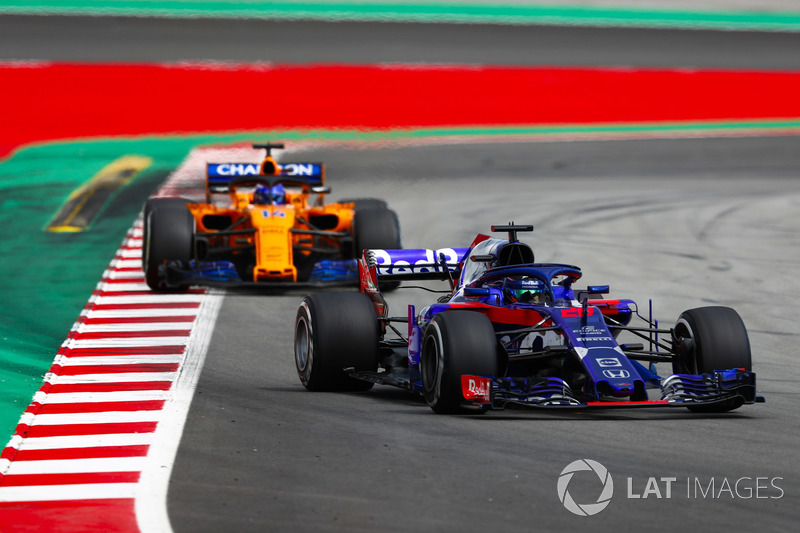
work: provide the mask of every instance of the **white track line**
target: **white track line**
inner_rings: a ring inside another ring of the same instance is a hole
[[[191,330],[192,322],[176,322],[141,322],[101,324],[83,324],[79,325],[76,331],[80,333],[99,332],[119,333],[124,332],[137,332],[187,330]]]
[[[140,472],[147,461],[145,457],[116,457],[112,458],[72,459],[57,460],[13,461],[6,475],[54,474],[116,472]]]
[[[115,295],[111,296],[101,293],[96,299],[94,303],[97,305],[122,304],[175,303],[198,303],[202,301],[204,295],[198,294],[173,294],[165,295],[161,300],[154,300],[150,295]]]
[[[42,450],[65,449],[117,446],[144,445],[151,445],[154,439],[154,433],[131,433],[129,434],[110,434],[43,437],[26,438],[22,444],[16,448],[23,450]]]
[[[91,318],[139,318],[154,317],[152,318],[162,317],[166,318],[180,316],[192,316],[196,315],[196,309],[192,308],[149,308],[147,309],[115,310],[100,310],[94,309],[90,312],[85,310],[85,316],[90,314]]]
[[[157,422],[160,417],[160,411],[103,411],[105,412],[44,414],[39,414],[35,416],[33,427],[61,425],[78,425],[97,424],[124,423]]]
[[[83,500],[135,498],[138,483],[113,483],[101,484],[75,484],[69,485],[0,487],[0,501],[38,502],[47,501],[78,501]]]
[[[166,400],[169,396],[168,391],[125,391],[74,393],[51,393],[43,396],[42,405],[61,404],[84,403],[115,402],[126,402],[155,401]]]
[[[172,533],[167,508],[167,491],[172,468],[191,403],[205,359],[209,343],[223,297],[212,293],[202,306],[186,352],[186,360],[173,386],[172,397],[164,407],[162,419],[155,431],[157,445],[152,446],[149,454],[147,467],[143,469],[135,504],[138,524],[143,533]]]
[[[114,265],[114,269],[131,268],[141,268],[141,259],[126,259],[124,260],[118,260]]]
[[[119,251],[118,256],[123,259],[128,260],[136,258],[141,259],[142,253],[141,249],[127,249]]]
[[[131,355],[109,356],[71,357],[63,359],[60,363],[63,367],[68,367],[95,365],[110,365],[133,364],[158,364],[179,363],[183,361],[183,355],[157,354],[151,355]]]
[[[150,372],[146,373],[122,373],[100,374],[89,374],[73,376],[52,376],[45,380],[54,385],[75,384],[100,383],[122,383],[139,382],[162,381],[173,381],[176,376],[176,372]]]
[[[184,346],[187,341],[186,337],[143,337],[135,338],[117,339],[82,339],[74,340],[69,343],[69,348],[92,348],[96,349],[109,348],[132,348],[155,347],[171,347]]]

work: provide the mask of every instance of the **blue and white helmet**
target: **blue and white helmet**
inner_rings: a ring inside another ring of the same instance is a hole
[[[259,205],[281,205],[286,203],[286,191],[282,184],[278,184],[270,189],[269,187],[261,184],[257,184],[254,190],[253,203]]]
[[[282,184],[276,184],[272,189],[271,193],[272,205],[281,205],[286,203],[286,191]]]

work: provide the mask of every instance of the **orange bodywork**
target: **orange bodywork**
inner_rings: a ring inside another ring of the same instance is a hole
[[[283,167],[268,155],[258,167],[259,174],[250,180],[240,178],[238,183],[231,182],[227,202],[212,202],[212,195],[219,193],[207,185],[206,202],[186,205],[196,221],[196,232],[202,239],[205,253],[209,258],[229,254],[243,259],[249,269],[252,263],[252,281],[298,281],[298,260],[318,252],[329,255],[338,253],[343,258],[353,250],[342,250],[342,241],[353,235],[354,203],[324,203],[323,195],[329,191],[324,186],[324,165],[319,186],[312,186],[298,178],[286,175],[287,164]],[[275,205],[255,202],[254,185],[262,181],[285,186],[286,202]],[[312,203],[312,194],[318,196]]]

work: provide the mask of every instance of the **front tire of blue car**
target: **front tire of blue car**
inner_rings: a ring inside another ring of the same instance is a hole
[[[496,338],[492,324],[488,317],[478,312],[462,310],[453,310],[437,314],[426,327],[423,337],[420,366],[424,395],[427,403],[435,412],[441,414],[462,412],[462,395],[461,376],[465,374],[485,376],[496,376],[498,369],[497,347]]]
[[[378,361],[378,320],[371,301],[365,294],[350,292],[329,292],[309,295],[303,299],[296,316],[294,343],[295,360],[298,375],[305,388],[312,391],[363,391],[371,389],[374,383],[350,377],[343,369],[352,368],[358,371],[376,372]]]
[[[718,306],[711,306],[688,310],[682,313],[674,329],[679,355],[673,363],[673,373],[698,374],[711,373],[717,370],[727,370],[737,368],[747,371],[752,371],[751,351],[747,330],[739,314],[733,308]],[[703,413],[728,411],[741,407],[742,401],[733,400],[725,404],[704,406],[700,405],[687,407],[690,411]]]

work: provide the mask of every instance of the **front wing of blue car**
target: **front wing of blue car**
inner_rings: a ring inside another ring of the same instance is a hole
[[[571,389],[568,384],[559,378],[512,378],[508,377],[496,378],[468,375],[463,375],[461,380],[464,407],[481,410],[494,410],[510,408],[585,409],[641,408],[654,407],[719,407],[758,403],[765,402],[764,398],[756,395],[755,374],[737,368],[699,375],[675,374],[664,379],[661,385],[661,396],[657,399],[638,401],[619,400],[612,397],[589,399]]]

